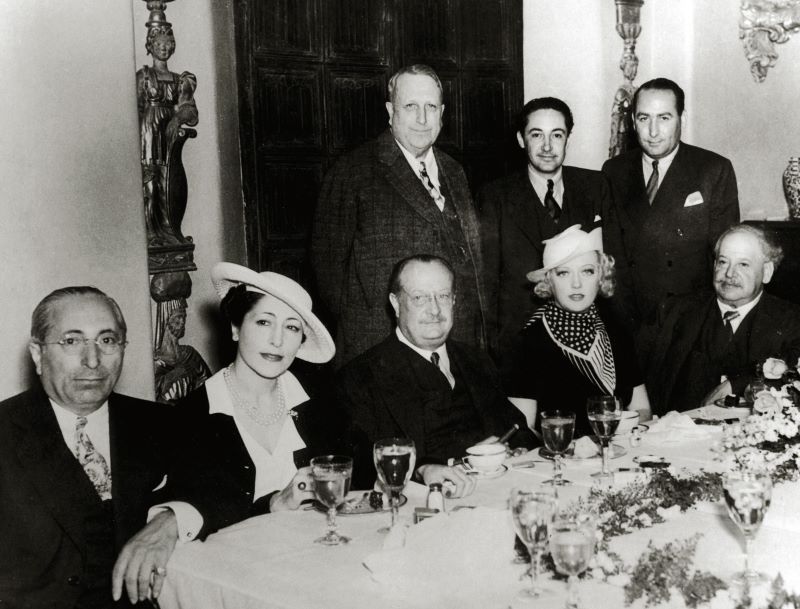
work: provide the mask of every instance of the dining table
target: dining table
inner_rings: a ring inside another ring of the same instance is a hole
[[[337,516],[339,531],[352,539],[348,544],[327,547],[313,542],[325,531],[325,514],[312,506],[254,517],[219,531],[206,539],[177,546],[167,566],[167,575],[159,601],[161,609],[258,609],[499,608],[563,608],[566,597],[566,582],[543,573],[544,596],[533,600],[520,594],[531,583],[526,574],[528,566],[516,560],[513,524],[507,505],[511,488],[538,488],[553,476],[553,463],[535,450],[506,460],[502,470],[491,475],[478,475],[475,491],[466,497],[446,500],[446,511],[414,524],[414,509],[425,505],[427,488],[411,481],[403,491],[407,501],[399,510],[401,524],[388,533],[378,531],[389,523],[389,511]],[[651,543],[657,546],[699,535],[693,565],[726,581],[744,566],[744,541],[721,500],[701,502],[682,513],[672,513],[667,521],[612,538],[608,547],[631,566]],[[635,437],[628,433],[613,436],[614,458],[610,460],[616,488],[649,476],[636,465],[639,457],[650,455],[664,459],[675,474],[722,471],[718,448],[722,432],[720,425],[697,425],[697,431],[683,436],[644,433]],[[788,590],[800,591],[800,518],[795,517],[800,499],[800,483],[790,482],[774,486],[771,505],[752,546],[751,565],[773,578],[780,573]],[[596,482],[592,475],[600,469],[600,458],[564,458],[564,475],[571,483],[558,489],[558,505],[565,506],[587,497]],[[576,586],[585,608],[626,606],[623,584],[598,577],[583,577]],[[683,600],[675,593],[662,607],[685,607]],[[633,607],[644,607],[642,598]]]

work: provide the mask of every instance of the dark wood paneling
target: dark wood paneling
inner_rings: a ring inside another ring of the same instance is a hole
[[[312,152],[320,153],[323,145],[322,112],[323,105],[322,76],[322,68],[313,66],[309,69],[290,69],[276,70],[272,68],[259,68],[256,73],[254,92],[255,109],[254,118],[257,150],[303,149]]]
[[[252,51],[258,53],[295,56],[313,58],[321,58],[320,29],[316,0],[257,0],[250,5],[252,30]]]
[[[327,88],[330,100],[329,107],[341,109],[329,114],[330,147],[333,152],[342,153],[375,136],[386,128],[388,119],[387,111],[385,107],[387,76],[385,69],[377,67],[371,75],[367,69],[362,69],[357,72],[348,72],[337,70],[330,70]]]
[[[324,173],[322,162],[292,163],[271,159],[263,162],[260,181],[261,189],[259,199],[266,203],[266,213],[262,215],[264,224],[261,228],[261,234],[271,241],[294,241],[291,246],[296,247],[305,239],[310,229],[314,207]]]
[[[388,63],[387,44],[392,40],[390,12],[385,1],[381,0],[324,0],[324,5],[328,8],[327,19],[327,42],[328,46],[327,58],[334,61],[358,63]]]

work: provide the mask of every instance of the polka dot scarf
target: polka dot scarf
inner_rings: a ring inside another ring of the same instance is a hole
[[[552,300],[534,313],[529,323],[540,318],[552,339],[571,363],[585,376],[601,390],[613,395],[616,385],[616,379],[614,359],[608,334],[594,304],[586,312],[578,313],[568,311],[556,305]]]

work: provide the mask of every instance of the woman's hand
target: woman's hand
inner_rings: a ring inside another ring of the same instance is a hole
[[[270,511],[274,512],[278,511],[293,510],[297,510],[302,502],[306,500],[315,498],[313,483],[310,465],[299,469],[289,484],[281,491],[273,495],[270,501]]]

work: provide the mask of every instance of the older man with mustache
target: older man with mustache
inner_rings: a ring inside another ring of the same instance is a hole
[[[758,366],[769,357],[781,357],[793,351],[800,340],[800,307],[764,292],[764,287],[771,279],[783,256],[782,251],[762,229],[739,223],[727,229],[716,242],[713,281],[715,296],[711,298],[695,295],[667,303],[662,309],[662,321],[648,378],[648,390],[651,396],[654,414],[662,414],[670,410],[685,410],[712,403],[730,394],[742,396],[745,388],[754,377]]]

